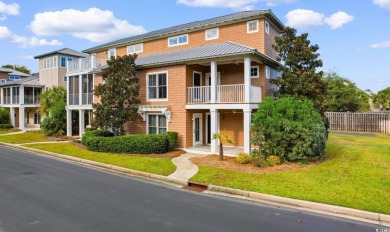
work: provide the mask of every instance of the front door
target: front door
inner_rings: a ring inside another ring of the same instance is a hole
[[[25,114],[25,126],[27,126],[27,128],[30,124],[30,112],[27,110]]]
[[[203,144],[202,133],[202,114],[200,113],[197,113],[193,114],[193,146],[199,146]]]

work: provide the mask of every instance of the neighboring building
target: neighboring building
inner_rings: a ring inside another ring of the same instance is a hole
[[[275,36],[279,36],[284,26],[270,10],[257,10],[236,13],[215,18],[185,24],[155,31],[140,35],[115,41],[85,50],[91,56],[77,61],[70,61],[68,69],[67,130],[70,136],[72,129],[72,110],[79,110],[79,135],[83,134],[85,126],[85,111],[92,112],[92,103],[100,101],[93,96],[93,87],[102,83],[102,77],[96,74],[104,65],[108,57],[137,53],[136,68],[139,79],[141,104],[138,110],[139,115],[134,122],[129,122],[125,125],[127,133],[163,133],[176,130],[179,134],[178,146],[182,148],[210,144],[212,153],[218,151],[217,141],[211,139],[213,133],[224,130],[234,141],[234,146],[243,146],[246,153],[251,151],[250,135],[251,115],[258,107],[258,103],[276,89],[268,80],[278,75],[277,68],[280,64],[276,60],[277,53],[272,47]]]
[[[14,81],[19,80],[23,78],[30,77],[31,75],[21,72],[12,69],[6,68],[4,68],[0,67],[0,84],[3,83],[5,83],[9,81]]]
[[[39,110],[39,96],[42,92],[43,87],[44,85],[40,83],[36,77],[27,77],[19,80],[7,82],[0,84],[0,90],[1,106],[10,111],[11,123],[15,128],[17,127],[22,130],[23,130],[29,127],[39,127],[41,120],[42,116]]]
[[[39,59],[39,78],[40,82],[44,84],[46,89],[51,88],[57,86],[61,86],[66,88],[66,77],[67,67],[68,61],[76,60],[82,58],[88,57],[88,55],[68,48],[64,48],[62,49],[50,52],[40,55],[34,57],[35,59]]]

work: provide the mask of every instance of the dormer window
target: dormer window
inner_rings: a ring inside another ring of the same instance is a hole
[[[251,21],[247,22],[247,33],[252,33],[260,31],[258,29],[258,20],[253,20],[255,21]]]
[[[214,29],[209,29],[205,31],[205,39],[208,40],[218,39],[219,37],[219,28],[212,28]]]
[[[108,50],[108,58],[115,57],[116,57],[116,48],[112,48]]]
[[[181,35],[173,37],[169,37],[168,40],[168,47],[171,47],[181,45],[188,44],[188,34],[184,34],[186,35]]]
[[[131,54],[144,52],[143,51],[143,43],[138,44],[132,45],[131,45],[127,47],[127,54]]]

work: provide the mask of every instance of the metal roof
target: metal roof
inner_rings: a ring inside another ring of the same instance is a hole
[[[73,56],[78,57],[88,57],[88,54],[87,54],[80,52],[67,48],[62,48],[64,49],[61,49],[54,51],[39,55],[38,55],[33,58],[37,59],[43,57],[52,55],[57,54],[61,54]]]
[[[28,86],[36,86],[40,87],[45,86],[41,83],[40,83],[37,77],[28,77],[18,80],[14,81],[10,81],[0,84],[0,87],[11,86],[21,86],[19,85]]]
[[[149,55],[140,56],[135,60],[135,64],[137,69],[150,67],[153,66],[157,66],[170,65],[176,63],[184,63],[192,61],[210,59],[248,54],[252,54],[256,55],[272,64],[276,65],[280,64],[277,61],[257,51],[256,49],[236,43],[231,42],[227,41],[218,43],[205,45],[166,52]],[[107,65],[103,65],[92,71],[97,74],[98,72],[107,67]]]
[[[7,72],[9,76],[10,75],[14,75],[24,77],[28,77],[32,75],[28,74],[12,69],[8,68],[0,68],[0,72]]]
[[[220,24],[225,24],[234,22],[237,20],[244,20],[251,17],[260,16],[267,16],[279,29],[283,29],[285,27],[280,20],[269,10],[253,10],[249,11],[244,11],[222,16],[204,20],[192,22],[162,29],[154,31],[139,35],[117,40],[94,47],[82,51],[88,53],[103,49],[112,47],[116,46],[120,44],[130,44],[136,42],[140,42],[145,40],[152,39],[159,36],[166,36],[175,33],[183,31],[187,31],[195,29],[199,29],[205,27],[216,26]]]

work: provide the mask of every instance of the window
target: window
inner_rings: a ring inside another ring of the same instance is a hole
[[[251,21],[247,22],[247,33],[251,33],[258,32],[258,20],[254,20],[256,21]]]
[[[39,112],[40,111],[35,111],[34,114],[34,124],[40,124],[41,122],[41,116]]]
[[[265,74],[267,79],[274,79],[281,76],[281,74],[277,69],[269,67],[270,66],[266,66],[265,69]]]
[[[259,76],[259,66],[251,66],[251,68],[250,72],[251,78],[258,78]]]
[[[268,79],[272,78],[271,77],[271,68],[268,66],[266,66],[265,69],[265,77]]]
[[[219,37],[219,28],[215,28],[207,30],[205,32],[205,39],[208,40],[218,39]]]
[[[66,67],[66,57],[61,57],[61,67]]]
[[[63,79],[64,82],[67,82],[67,76],[64,76]]]
[[[57,57],[47,57],[49,58],[45,58],[43,61],[43,67],[44,69],[55,68],[57,67]]]
[[[269,28],[270,30],[269,26],[270,27],[269,23],[265,20],[265,26],[264,24],[265,31],[268,35],[269,33]]]
[[[20,76],[12,75],[10,75],[9,78],[9,80],[20,80]]]
[[[186,35],[182,35],[168,38],[168,47],[176,46],[186,44],[188,44],[188,34],[184,34]]]
[[[6,83],[6,80],[5,79],[1,79],[1,83]]]
[[[116,48],[112,48],[108,50],[108,58],[111,58],[113,55],[115,58],[116,54]]]
[[[151,100],[167,100],[167,73],[158,73],[154,74],[149,74],[147,75],[148,89],[148,99]]]
[[[143,52],[143,43],[140,44],[132,45],[131,45],[127,47],[127,53],[130,54]]]
[[[148,126],[147,130],[148,134],[166,134],[167,132],[167,120],[165,115],[155,114],[148,114],[148,120],[147,124]]]

